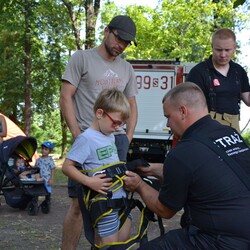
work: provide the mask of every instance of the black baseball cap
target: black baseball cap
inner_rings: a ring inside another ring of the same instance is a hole
[[[113,18],[108,25],[108,27],[112,29],[116,29],[120,38],[126,41],[133,41],[135,45],[136,46],[137,46],[136,39],[135,41],[136,32],[136,28],[135,24],[132,19],[128,16],[124,15],[118,15]]]

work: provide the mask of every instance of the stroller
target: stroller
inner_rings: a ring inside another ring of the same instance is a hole
[[[47,196],[48,192],[45,186],[43,181],[37,181],[31,178],[24,179],[20,179],[14,170],[15,169],[14,162],[14,157],[18,156],[23,158],[27,163],[32,161],[32,157],[37,149],[37,142],[35,138],[31,137],[22,136],[18,136],[7,140],[0,144],[0,195],[3,195],[7,204],[8,205],[13,208],[18,208],[22,210],[28,208],[28,215],[37,215],[40,207],[43,213],[49,213],[49,204],[46,200],[41,203],[41,205],[38,205],[38,196]],[[33,171],[36,168],[33,168],[28,165],[26,168]]]

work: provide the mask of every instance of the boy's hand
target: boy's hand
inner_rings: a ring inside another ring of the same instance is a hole
[[[106,176],[106,174],[100,174],[93,176],[89,178],[88,184],[87,186],[91,189],[102,194],[107,194],[107,192],[110,188],[110,186],[112,183],[112,178],[105,178]]]
[[[48,185],[51,186],[53,185],[54,180],[53,179],[49,179],[48,181]]]

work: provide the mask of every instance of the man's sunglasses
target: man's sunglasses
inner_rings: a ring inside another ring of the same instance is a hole
[[[111,29],[110,28],[110,33],[112,33],[114,35],[115,39],[116,42],[120,44],[123,44],[128,47],[129,45],[130,47],[131,43],[132,42],[124,40],[117,34]]]

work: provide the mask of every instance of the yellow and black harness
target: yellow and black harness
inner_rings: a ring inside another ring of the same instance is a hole
[[[84,221],[84,226],[85,236],[92,246],[92,249],[118,250],[122,250],[129,249],[137,243],[144,244],[147,240],[147,231],[150,219],[152,221],[152,212],[147,209],[138,199],[134,199],[132,194],[130,198],[125,197],[118,199],[112,199],[112,193],[123,187],[123,180],[125,176],[125,171],[128,170],[127,165],[123,162],[114,162],[116,163],[109,164],[93,170],[79,170],[85,174],[92,173],[98,174],[99,173],[105,173],[107,177],[112,178],[112,182],[111,188],[107,195],[105,196],[90,189],[84,186],[79,187],[78,197],[79,203]],[[94,229],[99,221],[102,217],[111,213],[115,209],[119,209],[119,213],[120,225],[119,232],[123,226],[128,218],[128,216],[133,208],[137,207],[141,211],[141,215],[139,227],[136,235],[125,242],[113,242],[105,245],[99,246],[94,243],[94,236],[95,234]]]

